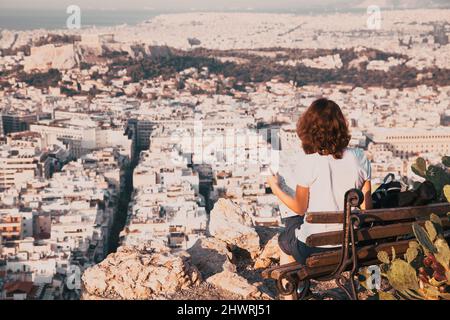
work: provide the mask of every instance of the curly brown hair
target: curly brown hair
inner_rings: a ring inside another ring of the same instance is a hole
[[[321,98],[313,102],[303,115],[299,119],[297,123],[297,134],[301,140],[303,149],[306,154],[318,153],[321,155],[332,155],[336,159],[342,159],[344,150],[348,145],[351,137],[349,133],[347,122],[339,106],[334,102],[325,98]]]

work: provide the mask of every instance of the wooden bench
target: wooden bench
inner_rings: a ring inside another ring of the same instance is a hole
[[[358,209],[363,200],[363,195],[359,190],[353,189],[346,192],[344,212],[330,212],[308,213],[305,218],[309,223],[339,223],[343,225],[342,231],[328,232],[311,235],[305,240],[309,246],[337,245],[340,246],[327,252],[310,255],[304,266],[296,262],[263,270],[263,278],[276,280],[279,294],[284,295],[293,295],[298,299],[304,299],[309,297],[309,290],[310,280],[325,281],[335,280],[338,287],[342,289],[348,298],[352,300],[358,300],[355,275],[360,267],[380,264],[377,258],[377,253],[384,250],[391,256],[393,246],[397,255],[403,255],[407,250],[409,241],[413,238],[412,225],[415,222],[422,224],[428,219],[432,212],[441,217],[446,238],[449,236],[450,223],[447,214],[450,210],[450,203],[434,204],[426,206],[370,210],[363,211]],[[345,277],[343,273],[349,270],[349,277]]]

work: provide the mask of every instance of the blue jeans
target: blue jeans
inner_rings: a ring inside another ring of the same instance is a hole
[[[294,216],[292,217],[284,218],[283,223],[285,224],[285,228],[279,236],[278,243],[281,249],[284,253],[293,257],[298,263],[305,264],[307,258],[315,253],[319,253],[331,250],[327,248],[312,247],[308,246],[297,238],[295,233],[296,229],[300,228],[304,221],[304,216]]]

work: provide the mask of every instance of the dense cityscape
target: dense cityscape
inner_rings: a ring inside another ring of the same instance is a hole
[[[350,145],[364,149],[372,164],[372,186],[378,185],[389,172],[409,186],[422,179],[410,170],[419,155],[431,164],[439,163],[442,157],[450,154],[450,10],[386,10],[380,29],[367,28],[365,13],[337,13],[326,16],[334,21],[327,26],[317,16],[251,13],[186,13],[161,15],[138,25],[65,30],[0,31],[0,299],[80,299],[82,292],[78,283],[80,274],[99,263],[121,246],[138,246],[145,243],[146,248],[166,248],[173,253],[189,250],[200,240],[209,237],[208,223],[211,212],[221,198],[230,199],[249,215],[253,226],[280,227],[279,203],[265,182],[270,166],[295,160],[302,154],[295,128],[296,120],[316,98],[325,96],[339,104],[350,124],[352,138]]]

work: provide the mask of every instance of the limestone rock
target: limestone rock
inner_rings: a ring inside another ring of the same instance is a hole
[[[247,299],[260,297],[261,295],[257,287],[251,284],[244,278],[235,273],[227,271],[223,271],[208,278],[206,281],[214,286],[240,296]]]
[[[254,267],[256,269],[266,268],[269,267],[272,262],[272,260],[279,260],[280,258],[280,253],[278,243],[278,234],[277,234],[271,238],[266,244],[258,257],[255,262]]]
[[[228,249],[226,243],[220,240],[213,238],[207,238],[203,239],[199,239],[191,248],[187,250],[191,257],[192,264],[196,266],[204,278],[206,278],[212,275],[225,271],[236,272],[236,267],[231,263],[232,257],[231,253]]]
[[[260,250],[260,240],[258,235],[253,226],[252,220],[250,215],[242,210],[241,207],[234,203],[230,200],[221,198],[216,203],[210,215],[209,232],[212,236],[229,244],[247,250],[253,258],[256,257]]]
[[[83,290],[83,296],[92,299],[92,297],[119,299],[152,299],[175,293],[180,290],[197,285],[201,282],[201,276],[196,267],[192,265],[186,255],[177,256],[163,250],[159,252],[155,250],[140,250],[135,247],[120,247],[116,253],[111,254],[102,262],[86,270],[82,276]]]
[[[16,33],[8,30],[2,30],[0,33],[0,49],[7,49],[12,48],[18,36]]]
[[[74,67],[77,63],[77,57],[75,48],[73,44],[64,45],[60,46],[56,46],[52,44],[42,46],[38,47],[32,47],[30,56],[25,57],[24,62],[24,71],[29,72],[33,70],[47,71],[51,68],[58,69],[70,69]]]

